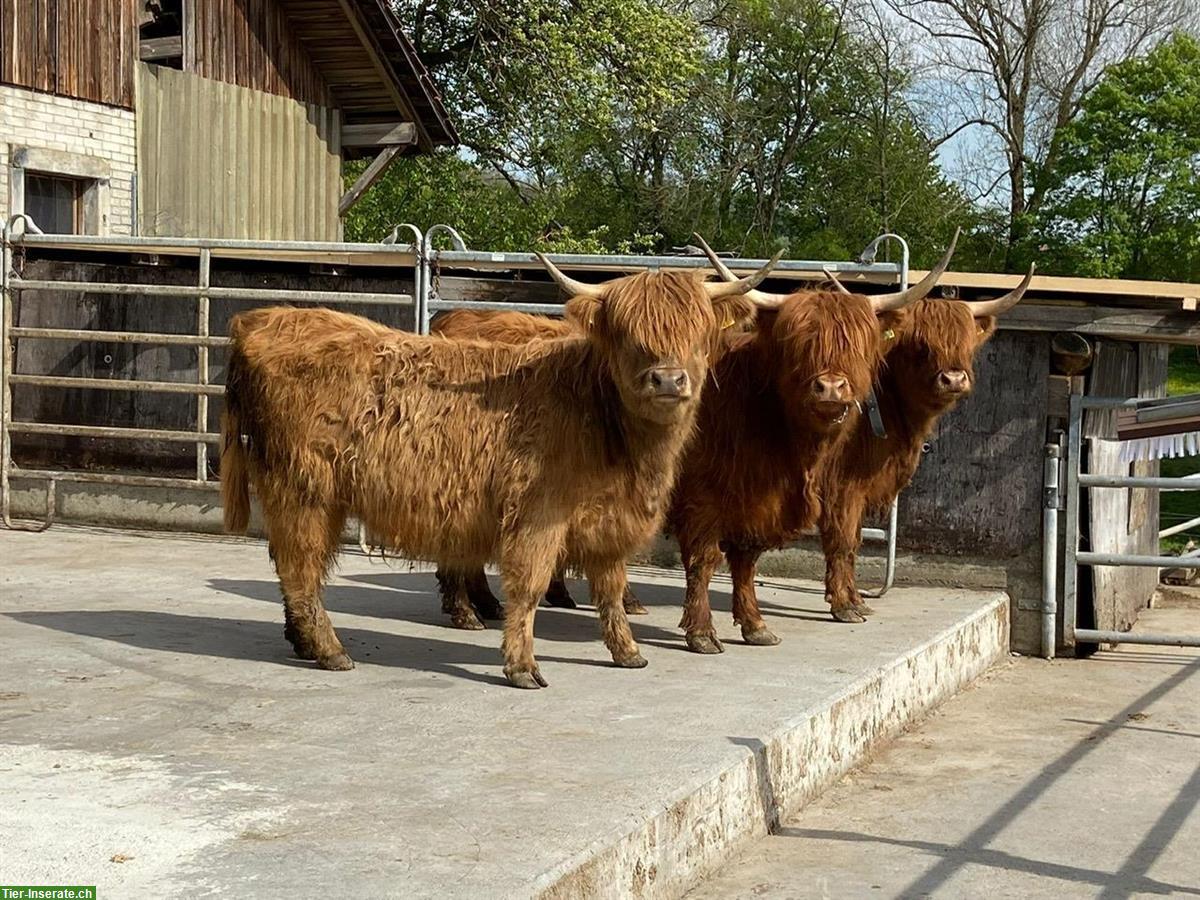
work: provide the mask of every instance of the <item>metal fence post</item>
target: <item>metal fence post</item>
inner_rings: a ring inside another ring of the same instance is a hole
[[[1042,656],[1047,659],[1054,659],[1056,650],[1058,509],[1060,501],[1059,485],[1061,448],[1056,442],[1045,446],[1043,493],[1042,623]]]
[[[1062,629],[1064,646],[1070,648],[1075,646],[1077,602],[1077,557],[1080,539],[1079,521],[1080,505],[1079,484],[1082,450],[1082,423],[1083,415],[1082,394],[1072,394],[1069,399],[1068,437],[1066,464],[1067,469],[1065,543],[1063,586],[1063,618]]]
[[[210,337],[210,301],[207,291],[211,285],[211,249],[200,249],[198,284],[201,292],[197,299],[197,337],[203,339]],[[209,384],[209,347],[202,342],[197,348],[198,384],[205,387]],[[202,392],[197,395],[197,409],[196,428],[199,435],[208,431],[208,395]],[[207,444],[201,439],[196,445],[196,481],[203,482],[207,480]]]

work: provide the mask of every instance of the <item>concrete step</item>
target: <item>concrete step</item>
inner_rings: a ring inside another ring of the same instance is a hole
[[[834,623],[816,584],[770,580],[759,589],[768,624],[784,641],[777,647],[744,646],[725,612],[718,616],[726,653],[706,658],[687,652],[677,628],[683,583],[676,572],[636,568],[631,581],[651,613],[632,622],[649,668],[623,671],[610,666],[590,609],[539,611],[537,652],[550,690],[519,692],[501,682],[498,631],[459,632],[444,623],[427,570],[346,553],[325,597],[331,616],[358,668],[333,674],[292,658],[282,636],[278,590],[262,543],[54,527],[40,536],[0,531],[0,653],[7,662],[0,704],[0,763],[7,801],[0,809],[8,881],[15,883],[96,883],[107,891],[157,892],[183,886],[271,898],[330,891],[413,897],[677,897],[936,704],[955,693],[1008,652],[1008,600],[1002,592],[904,588],[889,593],[865,626]],[[728,582],[716,580],[713,606],[728,611]]]

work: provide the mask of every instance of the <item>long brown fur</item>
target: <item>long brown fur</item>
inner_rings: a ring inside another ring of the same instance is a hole
[[[498,559],[508,600],[503,645],[506,677],[523,688],[545,685],[533,655],[533,614],[574,521],[587,522],[588,532],[573,534],[572,553],[595,587],[605,641],[619,666],[644,666],[621,606],[625,559],[654,535],[662,518],[723,319],[750,316],[753,307],[741,296],[711,301],[694,276],[675,273],[638,274],[609,283],[603,299],[577,297],[567,307],[587,335],[515,346],[406,335],[357,317],[321,309],[261,308],[233,320],[224,439],[230,526],[245,526],[239,503],[252,482],[262,506],[285,599],[285,632],[298,653],[329,669],[353,665],[333,630],[319,596],[347,516],[357,516],[372,534],[399,553],[470,569]],[[681,366],[691,377],[691,399],[666,407],[643,396],[648,366]]]
[[[854,569],[864,514],[884,512],[910,481],[919,464],[922,446],[940,418],[966,395],[949,393],[937,385],[941,372],[964,372],[973,383],[973,362],[978,349],[993,335],[997,321],[992,317],[974,318],[966,302],[947,300],[923,300],[888,318],[894,338],[888,342],[885,363],[877,379],[876,392],[887,436],[877,438],[865,419],[858,422],[843,449],[823,472],[820,487],[822,498],[819,526],[826,562],[826,596],[835,617],[844,621],[860,621],[872,611],[861,600],[856,587]]]
[[[733,615],[748,643],[779,643],[763,621],[754,591],[754,566],[761,552],[793,540],[819,516],[821,474],[859,418],[855,408],[839,423],[823,417],[813,401],[813,383],[818,376],[833,374],[846,377],[857,402],[866,396],[882,356],[881,324],[866,297],[830,292],[795,293],[774,313],[761,316],[756,332],[734,338],[732,346],[714,367],[697,422],[698,436],[685,453],[667,522],[678,540],[688,583],[682,626],[691,650],[708,653],[722,651],[712,620],[707,586],[724,550],[734,576]]]

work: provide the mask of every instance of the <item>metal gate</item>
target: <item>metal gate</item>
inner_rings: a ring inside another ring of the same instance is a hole
[[[561,315],[565,304],[441,299],[437,289],[441,270],[492,271],[543,270],[540,261],[531,253],[503,253],[469,250],[455,228],[437,224],[425,231],[405,222],[380,244],[43,235],[26,216],[16,216],[0,230],[0,407],[0,512],[6,527],[41,531],[54,520],[57,482],[79,482],[216,491],[220,484],[209,477],[208,447],[219,442],[219,434],[208,430],[208,398],[223,393],[223,387],[210,380],[209,351],[228,344],[228,338],[210,328],[210,300],[227,299],[264,303],[365,304],[413,307],[416,332],[428,335],[431,318],[439,311],[462,307]],[[13,420],[13,387],[22,385],[58,388],[181,394],[194,398],[194,426],[186,431]],[[196,378],[192,383],[16,373],[16,341],[106,342],[191,348],[196,354]],[[11,435],[38,434],[175,442],[194,446],[195,477],[184,478],[87,471],[64,468],[17,468],[12,461]],[[158,297],[165,303],[192,303],[194,327],[190,334],[17,326],[13,314],[16,296],[55,291],[128,297]],[[214,258],[283,260],[344,260],[347,265],[377,263],[412,270],[413,294],[263,289],[214,286],[211,277]],[[172,253],[198,257],[196,284],[176,285],[26,279],[13,268],[15,252],[36,247],[75,248],[82,251],[143,254]],[[907,288],[909,252],[905,241],[888,233],[869,244],[862,259],[873,259],[875,249],[887,238],[899,241],[903,253],[898,263],[786,260],[776,266],[775,274],[822,279],[824,271],[881,277]],[[616,273],[659,268],[708,268],[704,256],[664,256],[549,254],[562,269],[590,269]],[[46,510],[43,522],[33,527],[14,523],[10,514],[10,478],[45,481]],[[862,538],[887,544],[884,583],[866,596],[880,597],[894,584],[898,506],[893,502],[885,528],[863,528]],[[754,271],[764,260],[730,259],[729,267]],[[450,240],[452,250],[435,249],[434,241],[441,234]],[[411,235],[412,244],[400,243],[400,234]]]
[[[1200,647],[1200,635],[1172,635],[1143,632],[1121,632],[1082,628],[1077,625],[1078,599],[1078,574],[1080,566],[1122,566],[1200,569],[1200,557],[1179,557],[1095,552],[1082,549],[1080,520],[1083,490],[1125,489],[1136,488],[1155,490],[1200,490],[1200,482],[1196,478],[1093,474],[1083,471],[1083,423],[1085,410],[1139,409],[1152,401],[1139,399],[1103,398],[1072,394],[1070,398],[1065,465],[1065,499],[1061,495],[1060,459],[1064,457],[1058,444],[1048,444],[1044,476],[1042,644],[1044,658],[1054,658],[1056,648],[1056,630],[1058,566],[1058,513],[1065,503],[1065,549],[1062,568],[1063,598],[1062,632],[1064,646],[1073,647],[1078,643],[1120,643]]]

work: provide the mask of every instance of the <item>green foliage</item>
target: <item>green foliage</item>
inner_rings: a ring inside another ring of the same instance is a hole
[[[1043,257],[1061,272],[1088,276],[1200,281],[1200,41],[1181,32],[1143,56],[1113,66],[1085,100],[1080,116],[1064,133],[1064,152],[1037,229]]]

